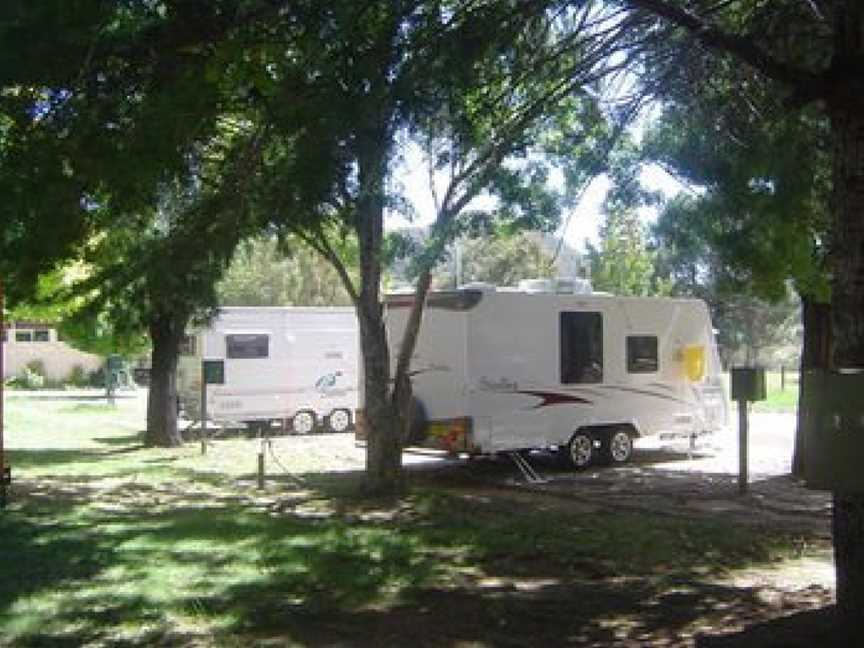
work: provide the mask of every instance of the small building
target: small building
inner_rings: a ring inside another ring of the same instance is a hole
[[[57,382],[66,381],[78,366],[85,375],[102,367],[103,359],[97,355],[79,351],[58,338],[57,330],[46,322],[20,321],[7,322],[2,333],[3,345],[3,380],[20,375],[29,364],[35,362],[40,363],[46,379]]]

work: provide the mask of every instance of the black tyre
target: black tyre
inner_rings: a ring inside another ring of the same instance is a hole
[[[338,433],[346,432],[350,428],[352,420],[350,410],[341,408],[333,410],[327,417],[326,422],[327,429],[331,432]]]
[[[310,410],[300,410],[291,418],[292,430],[295,434],[309,434],[315,431],[317,420],[314,412]]]
[[[623,427],[611,429],[602,439],[601,452],[603,462],[608,465],[621,465],[626,463],[631,459],[633,452],[633,438],[629,430]]]
[[[566,447],[566,454],[569,465],[577,470],[589,467],[595,460],[594,437],[589,433],[581,430],[574,433]]]

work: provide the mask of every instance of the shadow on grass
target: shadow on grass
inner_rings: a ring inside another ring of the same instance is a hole
[[[103,437],[95,437],[91,440],[104,445],[113,446],[131,446],[131,449],[140,449],[144,447],[143,444],[144,432],[138,432],[130,435]]]
[[[37,450],[6,450],[7,462],[14,467],[19,469],[40,468],[97,461],[105,456],[104,451],[92,450],[60,449],[41,449]]]
[[[593,517],[488,497],[464,478],[497,483],[513,471],[504,461],[410,469],[423,491],[387,503],[359,497],[360,473],[304,475],[301,488],[293,475],[279,474],[267,479],[280,485],[256,501],[254,488],[244,492],[223,477],[186,469],[175,470],[172,484],[129,483],[107,490],[52,492],[44,489],[0,517],[0,559],[16,568],[0,570],[0,646],[108,644],[133,646],[232,643],[247,645],[271,639],[286,644],[374,646],[400,645],[451,646],[460,642],[500,646],[643,644],[690,645],[693,626],[720,628],[764,620],[780,613],[777,607],[762,600],[757,589],[718,584],[717,577],[727,569],[769,563],[792,544],[789,536],[766,529],[738,529],[722,519],[693,521],[616,511]],[[76,451],[78,461],[105,455]],[[441,484],[457,487],[443,494]]]

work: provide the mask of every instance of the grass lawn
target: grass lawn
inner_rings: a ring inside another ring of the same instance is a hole
[[[316,456],[295,456],[288,466],[301,480],[283,474],[261,492],[253,486],[257,441],[239,439],[220,441],[202,457],[197,443],[170,450],[142,448],[138,434],[144,419],[140,400],[120,400],[116,408],[91,402],[29,400],[14,396],[7,401],[7,443],[16,481],[10,507],[0,513],[0,645],[16,646],[245,646],[254,645],[437,646],[605,645],[625,640],[647,645],[689,645],[693,633],[778,614],[754,589],[721,584],[738,569],[774,564],[809,551],[811,539],[765,528],[737,527],[720,519],[694,521],[635,513],[587,514],[560,506],[518,506],[464,487],[436,486],[433,478],[398,501],[370,501],[357,497],[358,474],[324,472]]]
[[[766,380],[767,396],[764,401],[757,401],[752,404],[752,411],[766,413],[793,413],[797,410],[799,390],[799,377],[797,371],[787,371],[785,375],[785,381],[781,379],[781,373],[777,371],[766,371]],[[722,375],[727,397],[730,393],[730,376],[728,372]]]

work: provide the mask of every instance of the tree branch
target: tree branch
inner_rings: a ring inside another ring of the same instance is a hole
[[[755,68],[770,78],[790,87],[795,95],[815,99],[813,91],[814,86],[820,86],[820,75],[804,69],[788,65],[778,60],[760,48],[751,38],[727,32],[705,21],[698,15],[664,0],[625,0],[629,5],[649,12],[687,31],[701,43],[713,49],[729,53]]]

